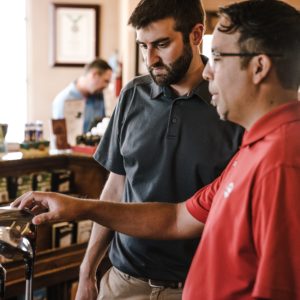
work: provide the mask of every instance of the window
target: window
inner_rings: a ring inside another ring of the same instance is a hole
[[[24,138],[24,126],[26,122],[27,110],[27,91],[26,78],[27,74],[26,65],[27,54],[26,47],[26,0],[11,0],[1,3],[0,18],[0,35],[1,39],[0,56],[1,65],[0,80],[1,84],[0,97],[1,97],[0,104],[0,123],[8,123],[8,130],[6,138],[6,142],[21,142]]]
[[[202,54],[208,57],[212,56],[211,55],[211,49],[212,35],[208,34],[206,34],[203,36],[202,49]]]

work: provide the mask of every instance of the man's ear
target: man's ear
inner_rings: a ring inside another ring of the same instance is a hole
[[[201,43],[204,31],[204,25],[199,23],[193,27],[191,34],[190,32],[190,39],[192,44],[197,46]]]
[[[253,83],[256,84],[257,84],[264,80],[268,75],[271,70],[272,65],[272,61],[271,60],[268,56],[264,54],[261,54],[254,57],[251,62],[252,68],[252,73]]]
[[[99,75],[99,71],[96,69],[91,69],[90,72],[91,77],[94,78],[98,76]]]

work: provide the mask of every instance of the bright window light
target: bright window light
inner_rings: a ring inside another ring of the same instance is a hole
[[[1,45],[0,49],[1,71],[0,76],[1,88],[0,123],[8,123],[8,130],[6,138],[6,142],[21,142],[24,138],[24,126],[26,122],[27,110],[27,94],[26,75],[27,77],[26,62],[27,55],[26,50],[26,0],[9,0],[1,3],[0,16],[0,27]]]
[[[202,54],[208,57],[212,56],[211,55],[211,49],[212,35],[207,34],[203,36],[202,47]]]

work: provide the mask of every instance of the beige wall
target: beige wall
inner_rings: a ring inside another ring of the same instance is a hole
[[[67,67],[52,67],[49,62],[50,40],[50,5],[52,2],[59,3],[97,4],[101,6],[100,19],[100,56],[107,60],[112,53],[118,48],[123,64],[123,83],[127,82],[134,76],[135,68],[135,31],[127,25],[127,21],[130,14],[140,0],[57,0],[53,1],[49,0],[27,0],[28,8],[27,17],[28,25],[28,106],[28,120],[43,120],[45,129],[45,137],[49,138],[49,121],[51,117],[51,107],[52,101],[56,94],[70,82],[79,76],[82,72],[82,68]],[[208,10],[216,10],[218,6],[233,2],[229,0],[202,0],[205,8]],[[300,9],[300,0],[288,0],[287,2]]]
[[[132,27],[127,25],[128,20],[132,12],[140,0],[120,0],[120,9],[121,13],[120,20],[120,45],[122,45],[123,63],[123,82],[126,83],[134,77],[135,73],[135,50],[136,52],[135,44],[136,46],[135,39],[135,31]]]
[[[45,136],[49,137],[49,121],[51,117],[51,107],[52,101],[56,94],[70,82],[80,75],[83,68],[65,67],[52,67],[49,60],[50,42],[50,4],[54,1],[46,0],[27,0],[28,8],[27,14],[28,16],[28,37],[29,35],[28,45],[28,120],[34,120],[38,119],[44,121],[45,132]],[[100,56],[107,59],[119,45],[119,0],[92,0],[86,1],[78,0],[66,1],[56,0],[55,3],[74,3],[97,4],[101,6],[100,17]]]

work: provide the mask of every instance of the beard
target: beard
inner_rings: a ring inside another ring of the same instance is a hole
[[[185,43],[184,46],[182,55],[169,65],[164,64],[161,60],[153,65],[149,67],[147,66],[149,72],[152,78],[157,85],[162,86],[166,86],[178,83],[185,75],[191,63],[193,56],[192,49],[189,43]],[[159,75],[155,75],[153,72],[154,67],[155,68],[163,68],[167,71],[166,74]]]

